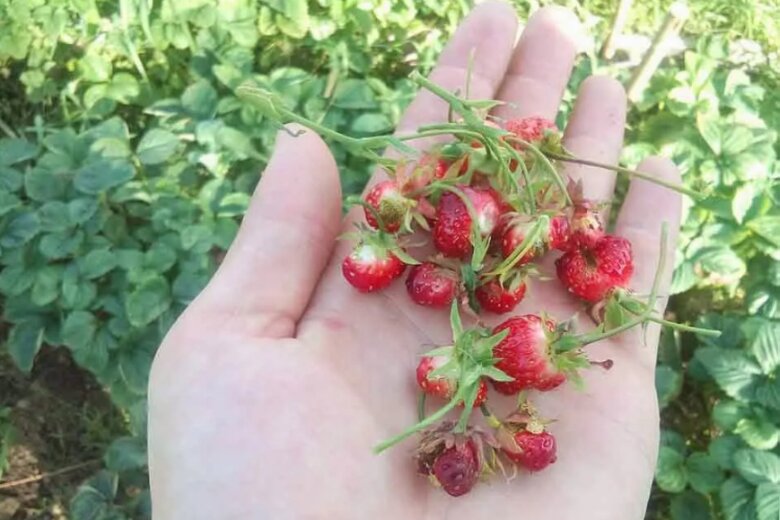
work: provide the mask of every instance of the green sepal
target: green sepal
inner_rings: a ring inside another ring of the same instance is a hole
[[[453,335],[453,340],[457,343],[459,339],[463,333],[463,329],[462,322],[460,317],[457,299],[452,302],[450,314],[450,323]]]
[[[454,346],[450,345],[451,346],[444,346],[438,347],[424,353],[423,356],[433,357],[437,357],[452,356],[454,352]]]
[[[494,366],[483,368],[482,374],[483,376],[495,381],[502,382],[511,382],[516,379],[507,374],[503,371]]]

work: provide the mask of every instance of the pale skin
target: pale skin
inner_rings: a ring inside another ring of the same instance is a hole
[[[579,392],[568,385],[534,398],[559,443],[558,462],[541,473],[478,485],[469,495],[454,500],[417,475],[410,457],[415,437],[378,456],[371,447],[416,422],[414,371],[420,352],[451,340],[447,312],[419,307],[409,300],[402,281],[380,294],[360,295],[341,278],[340,262],[352,246],[335,238],[361,216],[356,211],[342,221],[338,170],[327,146],[310,130],[295,138],[282,132],[237,238],[213,280],[176,323],[159,350],[151,374],[149,442],[151,486],[155,519],[478,519],[495,518],[628,520],[643,518],[653,477],[659,434],[658,408],[654,388],[654,369],[659,329],[651,325],[644,345],[638,329],[587,347],[592,360],[613,359],[612,370],[592,369],[585,374],[587,389]],[[506,100],[494,113],[499,119],[535,115],[554,118],[575,58],[579,25],[571,13],[561,8],[543,8],[533,15],[516,45],[517,20],[510,6],[489,1],[479,6],[462,24],[443,53],[431,80],[452,90],[464,87],[470,52],[474,52],[470,97]],[[623,141],[626,101],[621,84],[605,77],[591,77],[582,86],[565,134],[565,146],[579,157],[616,164]],[[658,262],[661,223],[669,222],[672,251],[680,216],[680,196],[646,181],[634,181],[619,217],[616,232],[632,241],[637,267],[631,287],[639,294],[648,294]],[[546,312],[564,320],[583,308],[554,281],[533,283],[517,314]],[[405,113],[399,132],[447,119],[446,107],[429,93],[422,93]],[[609,171],[577,166],[565,173],[584,182],[587,197],[610,200],[616,179]],[[676,167],[664,158],[649,158],[638,169],[668,181],[679,182]],[[492,392],[491,402],[500,413],[508,410],[511,402]],[[660,294],[667,293],[671,259],[662,278]],[[588,328],[587,318],[581,319],[581,331]],[[504,318],[487,318],[493,325]]]

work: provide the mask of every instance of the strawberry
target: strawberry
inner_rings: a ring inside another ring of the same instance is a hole
[[[550,223],[550,227],[547,239],[548,244],[550,249],[554,249],[564,251],[568,249],[570,240],[570,226],[569,221],[565,215],[560,214],[552,217]]]
[[[420,361],[416,370],[416,379],[419,386],[426,394],[448,400],[452,398],[457,390],[457,382],[454,377],[446,377],[444,376],[432,378],[428,376],[432,371],[445,365],[450,360],[445,356],[423,356]],[[488,389],[484,381],[480,379],[479,388],[475,401],[474,406],[477,407],[486,402]]]
[[[593,248],[596,244],[604,235],[604,229],[598,209],[589,201],[576,202],[570,224],[570,231],[569,248]]]
[[[365,202],[376,210],[385,225],[385,231],[392,233],[399,230],[407,212],[414,205],[414,201],[405,197],[394,180],[386,180],[375,184],[365,197]],[[371,228],[378,229],[379,225],[375,216],[370,210],[364,208],[366,221]]]
[[[342,261],[342,273],[346,280],[354,287],[362,292],[374,292],[385,288],[391,284],[394,280],[402,275],[405,269],[405,265],[400,258],[389,249],[374,241],[365,241],[358,244],[352,252]]]
[[[439,307],[449,306],[457,294],[459,286],[459,276],[450,269],[439,266],[431,262],[426,262],[412,267],[406,280],[407,291],[414,302],[424,306]]]
[[[555,437],[551,434],[545,431],[536,434],[524,429],[513,434],[513,439],[517,449],[510,450],[504,449],[505,456],[514,462],[530,471],[540,471],[556,461],[557,457],[556,452],[557,450]]]
[[[466,257],[472,250],[471,235],[472,219],[466,205],[459,196],[451,192],[446,192],[441,195],[436,214],[436,222],[433,228],[433,242],[435,247],[446,256],[458,258]],[[466,186],[457,187],[470,201],[475,213],[477,230],[482,237],[488,237],[497,225],[499,214],[499,204],[491,190],[473,188]]]
[[[462,444],[457,444],[445,449],[436,457],[431,469],[431,474],[442,487],[447,494],[454,497],[462,496],[470,491],[479,479],[480,473],[480,465],[476,446],[469,440]]]
[[[476,287],[475,293],[476,298],[482,309],[493,313],[500,314],[506,313],[512,311],[523,298],[526,291],[526,284],[521,280],[504,286],[496,279],[492,279]]]
[[[631,245],[629,241],[622,237],[607,235],[598,240],[592,249],[579,248],[567,252],[556,261],[557,276],[570,293],[587,302],[596,303],[607,298],[613,289],[627,286],[633,273],[633,262]]]
[[[503,330],[509,330],[508,335],[493,348],[493,357],[497,360],[495,366],[515,380],[507,382],[494,381],[493,385],[497,391],[506,395],[512,395],[525,389],[551,390],[566,381],[566,375],[555,364],[549,338],[555,330],[555,324],[550,320],[545,320],[535,315],[524,315],[508,319],[493,330],[494,335]]]
[[[532,144],[536,144],[542,141],[545,135],[545,131],[552,131],[557,132],[558,130],[555,124],[551,121],[542,117],[534,116],[510,120],[505,123],[505,129],[522,140]]]
[[[508,258],[519,248],[535,222],[526,217],[517,215],[507,219],[500,238],[501,252],[504,258]],[[516,265],[523,265],[529,263],[539,254],[543,252],[542,244],[537,244],[529,249],[518,261]]]
[[[415,458],[419,473],[428,477],[433,484],[442,488],[445,492],[454,497],[461,496],[467,493],[472,489],[486,469],[493,471],[489,461],[496,457],[486,457],[485,450],[491,451],[500,447],[493,437],[471,427],[467,427],[465,433],[454,433],[455,423],[448,421],[443,421],[436,428],[423,433],[415,453]]]

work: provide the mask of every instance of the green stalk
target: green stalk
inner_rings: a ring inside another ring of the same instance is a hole
[[[546,168],[551,172],[556,183],[563,194],[567,205],[569,206],[573,205],[573,201],[571,199],[566,184],[558,171],[546,155],[537,147],[526,141],[520,139],[514,136],[510,136],[507,140],[519,143],[520,144],[530,150],[538,159],[542,161]]]
[[[405,431],[379,444],[374,448],[374,452],[378,454],[398,443],[404,440],[415,433],[420,431],[434,424],[441,419],[450,411],[456,407],[458,402],[463,399],[462,391],[458,390],[452,400],[431,415],[416,424]]]
[[[702,199],[706,195],[681,185],[675,184],[664,180],[658,177],[617,165],[610,165],[589,160],[571,157],[550,153],[545,154],[551,159],[610,170],[632,177],[638,178],[663,186],[669,189],[686,195],[694,199]]]
[[[721,331],[691,326],[670,321],[649,314],[646,319],[657,324],[681,331],[690,332],[705,336],[718,337],[721,335]]]
[[[426,393],[421,391],[420,390],[418,398],[418,421],[424,421],[425,417]]]
[[[512,269],[519,261],[540,239],[544,227],[542,218],[540,217],[534,224],[532,231],[526,236],[523,242],[524,246],[517,249],[494,269],[486,274],[485,276],[498,276]]]

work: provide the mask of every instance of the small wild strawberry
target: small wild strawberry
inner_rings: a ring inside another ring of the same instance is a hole
[[[436,220],[432,233],[434,246],[443,254],[448,257],[462,258],[468,255],[472,250],[471,236],[472,218],[464,201],[457,194],[450,192],[446,192],[442,195],[437,207]],[[497,224],[499,216],[499,204],[491,190],[483,189],[477,189],[467,186],[457,187],[469,200],[475,213],[477,230],[482,237],[486,237],[490,235]]]
[[[555,437],[547,431],[543,431],[540,433],[533,433],[525,429],[523,429],[513,434],[514,443],[516,444],[517,450],[512,450],[504,449],[504,453],[509,459],[528,470],[533,472],[542,470],[557,460],[557,449]]]
[[[501,252],[504,258],[509,258],[522,244],[528,234],[533,229],[534,221],[526,217],[517,215],[506,219],[503,229],[503,232],[500,238]],[[535,257],[544,252],[540,242],[531,245],[527,252],[519,259],[517,265],[523,265],[532,261]]]
[[[526,290],[526,284],[521,280],[502,285],[497,279],[491,279],[480,285],[476,288],[475,293],[476,298],[481,308],[486,311],[499,314],[511,312],[524,297]]]
[[[556,261],[557,276],[569,292],[581,299],[591,303],[596,303],[605,299],[615,288],[627,286],[633,273],[633,259],[630,241],[618,236],[606,235],[596,242],[593,248],[581,248],[573,249],[562,256]]]
[[[549,248],[564,251],[568,249],[570,240],[570,225],[568,220],[565,215],[556,215],[551,218],[549,231],[547,241]]]
[[[386,180],[380,182],[373,186],[371,190],[365,195],[365,202],[376,210],[385,225],[385,231],[392,233],[399,230],[407,213],[414,204],[414,201],[404,196],[394,180]],[[366,220],[370,227],[378,230],[379,224],[373,213],[364,207],[365,216]]]
[[[569,227],[570,229],[570,237],[568,243],[570,249],[579,248],[592,248],[604,235],[604,229],[598,209],[592,204],[588,202],[582,202],[575,205]]]
[[[431,469],[432,474],[445,492],[454,497],[462,496],[470,491],[479,479],[480,472],[478,456],[473,441],[467,441],[461,445],[456,444],[443,450],[436,458]]]
[[[494,334],[507,329],[509,334],[493,348],[493,355],[496,360],[495,366],[514,379],[511,381],[494,381],[493,385],[501,394],[512,395],[524,389],[551,390],[566,381],[566,374],[556,366],[549,339],[555,328],[555,324],[549,320],[545,320],[535,315],[524,315],[508,319],[494,329]]]
[[[493,438],[469,426],[464,433],[454,433],[454,423],[446,421],[434,429],[424,432],[415,453],[415,458],[419,473],[428,477],[432,483],[454,497],[462,496],[472,489],[488,466],[485,450],[494,450],[499,447]]]
[[[342,262],[342,273],[346,280],[354,287],[362,292],[372,292],[384,289],[391,284],[394,280],[402,275],[406,267],[403,261],[390,250],[376,243],[368,241],[359,244]]]
[[[430,372],[445,365],[450,360],[445,356],[423,356],[420,361],[416,370],[416,378],[418,385],[426,394],[446,400],[450,400],[454,396],[457,389],[457,382],[455,378],[443,376],[439,377],[430,377]],[[478,407],[486,401],[488,389],[484,381],[480,380],[476,399],[473,406]]]
[[[534,116],[530,117],[509,120],[505,124],[505,129],[524,141],[528,142],[532,144],[536,144],[542,141],[547,130],[557,132],[557,128],[554,122],[542,117]]]
[[[450,305],[457,294],[459,289],[459,276],[452,270],[430,262],[426,262],[412,267],[406,280],[406,287],[411,299],[421,305],[435,307],[445,307]]]

